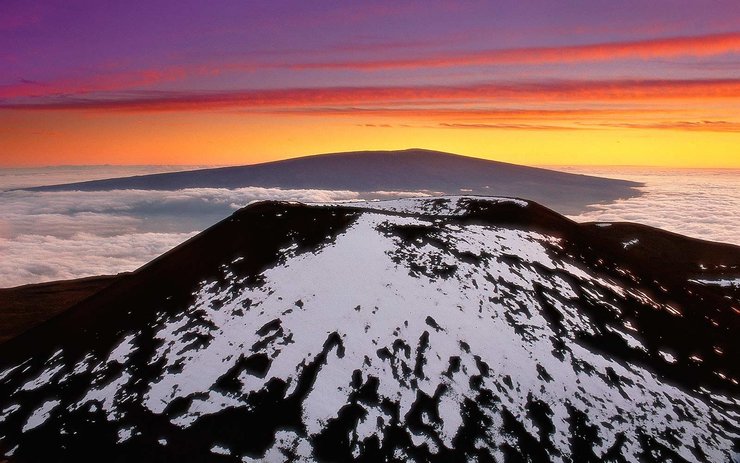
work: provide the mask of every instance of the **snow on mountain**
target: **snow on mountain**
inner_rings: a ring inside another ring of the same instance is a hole
[[[685,239],[644,227],[578,225],[531,202],[502,198],[447,197],[317,206],[265,202],[252,205],[54,320],[0,348],[0,449],[14,461],[98,459],[128,461],[511,461],[734,461],[740,456],[740,403],[737,379],[738,288],[702,283],[740,273],[740,249]],[[662,253],[668,269],[655,262],[650,252]]]

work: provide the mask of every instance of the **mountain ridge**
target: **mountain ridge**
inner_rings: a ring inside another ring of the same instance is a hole
[[[50,321],[0,347],[0,449],[19,461],[41,459],[50,452],[63,461],[81,455],[164,458],[222,461],[348,460],[441,461],[452,459],[621,460],[731,461],[737,450],[737,376],[737,313],[732,310],[740,289],[711,283],[739,275],[740,249],[618,224],[578,224],[529,201],[503,198],[452,197],[319,206],[268,202],[251,205]]]
[[[0,344],[5,341],[18,335],[30,328],[53,317],[57,313],[71,307],[83,299],[96,293],[114,281],[124,278],[125,274],[92,276],[71,280],[58,280],[0,289],[0,294],[5,300],[5,305],[0,304],[0,312],[10,314],[4,317],[4,335],[0,333]],[[684,243],[697,242],[712,246],[717,245],[728,245],[732,249],[738,246],[727,243],[722,243],[690,237],[647,225],[630,222],[579,222],[581,227],[602,228],[609,226],[610,233],[603,238],[623,242],[628,240],[627,236],[646,233],[656,237],[662,236],[664,241],[676,240],[683,251],[695,248]],[[32,313],[32,316],[25,316],[31,319],[15,323],[15,313]],[[643,249],[641,255],[650,255],[650,249]],[[372,203],[368,203],[367,209],[372,209]],[[691,257],[696,260],[701,260],[696,256]],[[648,260],[656,257],[652,255]]]
[[[24,285],[8,288],[0,288],[0,344],[49,319],[104,288],[121,276],[120,275],[103,275],[67,280],[61,280]]]

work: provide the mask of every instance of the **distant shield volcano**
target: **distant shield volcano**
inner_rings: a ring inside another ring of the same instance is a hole
[[[364,198],[389,197],[376,192],[424,192],[438,194],[501,195],[531,199],[564,213],[577,213],[588,205],[637,195],[637,183],[626,181],[572,174],[422,149],[410,149],[399,151],[366,151],[317,155],[253,165],[207,169],[101,180],[33,188],[38,191],[56,191],[73,190],[92,191],[130,189],[153,190],[175,190],[187,188],[237,188],[253,186],[299,189],[347,190],[361,192]]]

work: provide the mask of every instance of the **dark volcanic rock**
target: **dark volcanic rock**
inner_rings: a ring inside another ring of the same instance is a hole
[[[740,248],[694,240],[647,227],[628,224],[577,224],[533,203],[510,199],[455,197],[325,206],[265,202],[250,206],[44,324],[0,346],[0,451],[14,461],[553,461],[731,461],[738,457],[739,372]]]
[[[69,308],[77,303],[111,284],[119,276],[97,276],[93,277],[26,285],[10,288],[0,288],[0,343],[7,340]]]

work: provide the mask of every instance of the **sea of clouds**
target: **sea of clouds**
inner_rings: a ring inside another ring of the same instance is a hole
[[[195,188],[171,191],[127,190],[95,192],[38,192],[22,190],[0,192],[0,287],[10,287],[30,283],[132,271],[255,200],[278,200],[308,202],[330,202],[356,200],[361,196],[353,191],[301,190],[251,187],[236,189]],[[388,197],[407,196],[419,196],[415,193],[387,192]]]
[[[134,270],[244,206],[256,200],[283,200],[307,202],[334,202],[360,199],[360,194],[351,191],[293,190],[252,187],[232,190],[201,188],[167,191],[128,190],[100,192],[64,192],[0,191],[0,287],[121,272]],[[572,218],[579,221],[628,221],[644,223],[698,238],[740,244],[740,171],[622,171],[577,168],[569,171],[642,181],[645,185],[642,196],[605,205],[594,206]],[[76,171],[70,176],[58,171],[46,173],[57,182],[82,180],[103,175],[94,169],[89,172]],[[0,188],[31,186],[33,176],[23,179],[0,169]],[[388,196],[415,196],[413,192],[398,193],[388,192]]]
[[[642,182],[646,186],[639,188],[643,195],[602,205],[592,206],[581,214],[568,216],[577,221],[623,221],[640,223],[696,238],[740,245],[740,169],[656,169],[615,167],[611,168],[590,168],[580,167],[561,169],[573,172]]]
[[[217,189],[191,189],[175,191],[151,191],[137,190],[94,192],[43,192],[13,191],[0,193],[0,287],[5,287],[36,282],[122,272],[133,270],[184,241],[198,232],[226,217],[236,210],[255,200],[272,199],[315,202],[357,199],[357,193],[304,190],[284,190],[260,188],[244,188],[235,190]]]

